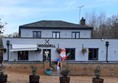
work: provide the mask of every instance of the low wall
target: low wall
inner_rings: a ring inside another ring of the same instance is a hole
[[[100,66],[101,72],[101,76],[118,76],[118,63],[67,63],[66,65],[68,66],[71,71],[70,70],[70,75],[83,76],[94,76],[94,74],[93,70],[98,66]],[[31,74],[31,66],[36,66],[38,68],[37,73],[40,74],[45,74],[45,68],[44,63],[34,63],[20,64],[14,63],[10,64],[4,63],[6,64],[3,64],[5,68],[6,73],[7,71],[10,72],[26,73]]]
[[[38,68],[37,70],[37,74],[44,74],[44,70],[45,72],[44,68],[44,64],[42,63],[31,63],[27,64],[29,63],[25,64],[20,64],[14,63],[10,64],[6,63],[2,65],[5,67],[5,71],[7,72],[11,72],[22,73],[26,73],[31,74],[32,73],[31,68],[31,66],[34,66]]]
[[[118,76],[118,63],[69,63],[67,64],[71,71],[70,70],[70,75],[74,75],[87,76],[93,76],[94,74],[93,70],[98,66],[100,66],[101,72],[101,76]]]

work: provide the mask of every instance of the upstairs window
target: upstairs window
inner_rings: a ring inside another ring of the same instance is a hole
[[[80,38],[80,32],[72,32],[72,38]]]
[[[60,38],[60,32],[52,32],[52,38]]]
[[[33,38],[41,38],[41,31],[33,31]]]

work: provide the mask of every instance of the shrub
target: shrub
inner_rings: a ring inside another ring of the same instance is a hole
[[[60,74],[64,77],[67,77],[70,71],[67,67],[65,67],[60,70]]]

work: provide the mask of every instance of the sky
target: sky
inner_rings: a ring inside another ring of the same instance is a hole
[[[21,25],[30,23],[43,20],[61,20],[78,24],[81,17],[85,17],[86,13],[90,13],[90,12],[94,11],[98,13],[104,12],[106,15],[107,16],[117,15],[118,13],[118,0],[0,0],[0,17],[3,24],[6,22],[7,23],[4,28],[4,34],[10,34],[16,32],[18,32],[19,26]]]

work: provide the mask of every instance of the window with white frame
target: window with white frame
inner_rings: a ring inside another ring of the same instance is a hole
[[[18,51],[18,60],[28,60],[28,51]]]
[[[52,32],[52,38],[60,38],[60,32]]]
[[[89,52],[88,59],[91,60],[98,60],[98,48],[89,48]]]
[[[68,60],[75,60],[75,48],[66,48],[66,55],[68,56],[67,59]]]
[[[72,32],[72,38],[80,38],[80,32]]]
[[[33,31],[33,38],[41,38],[41,31]]]

